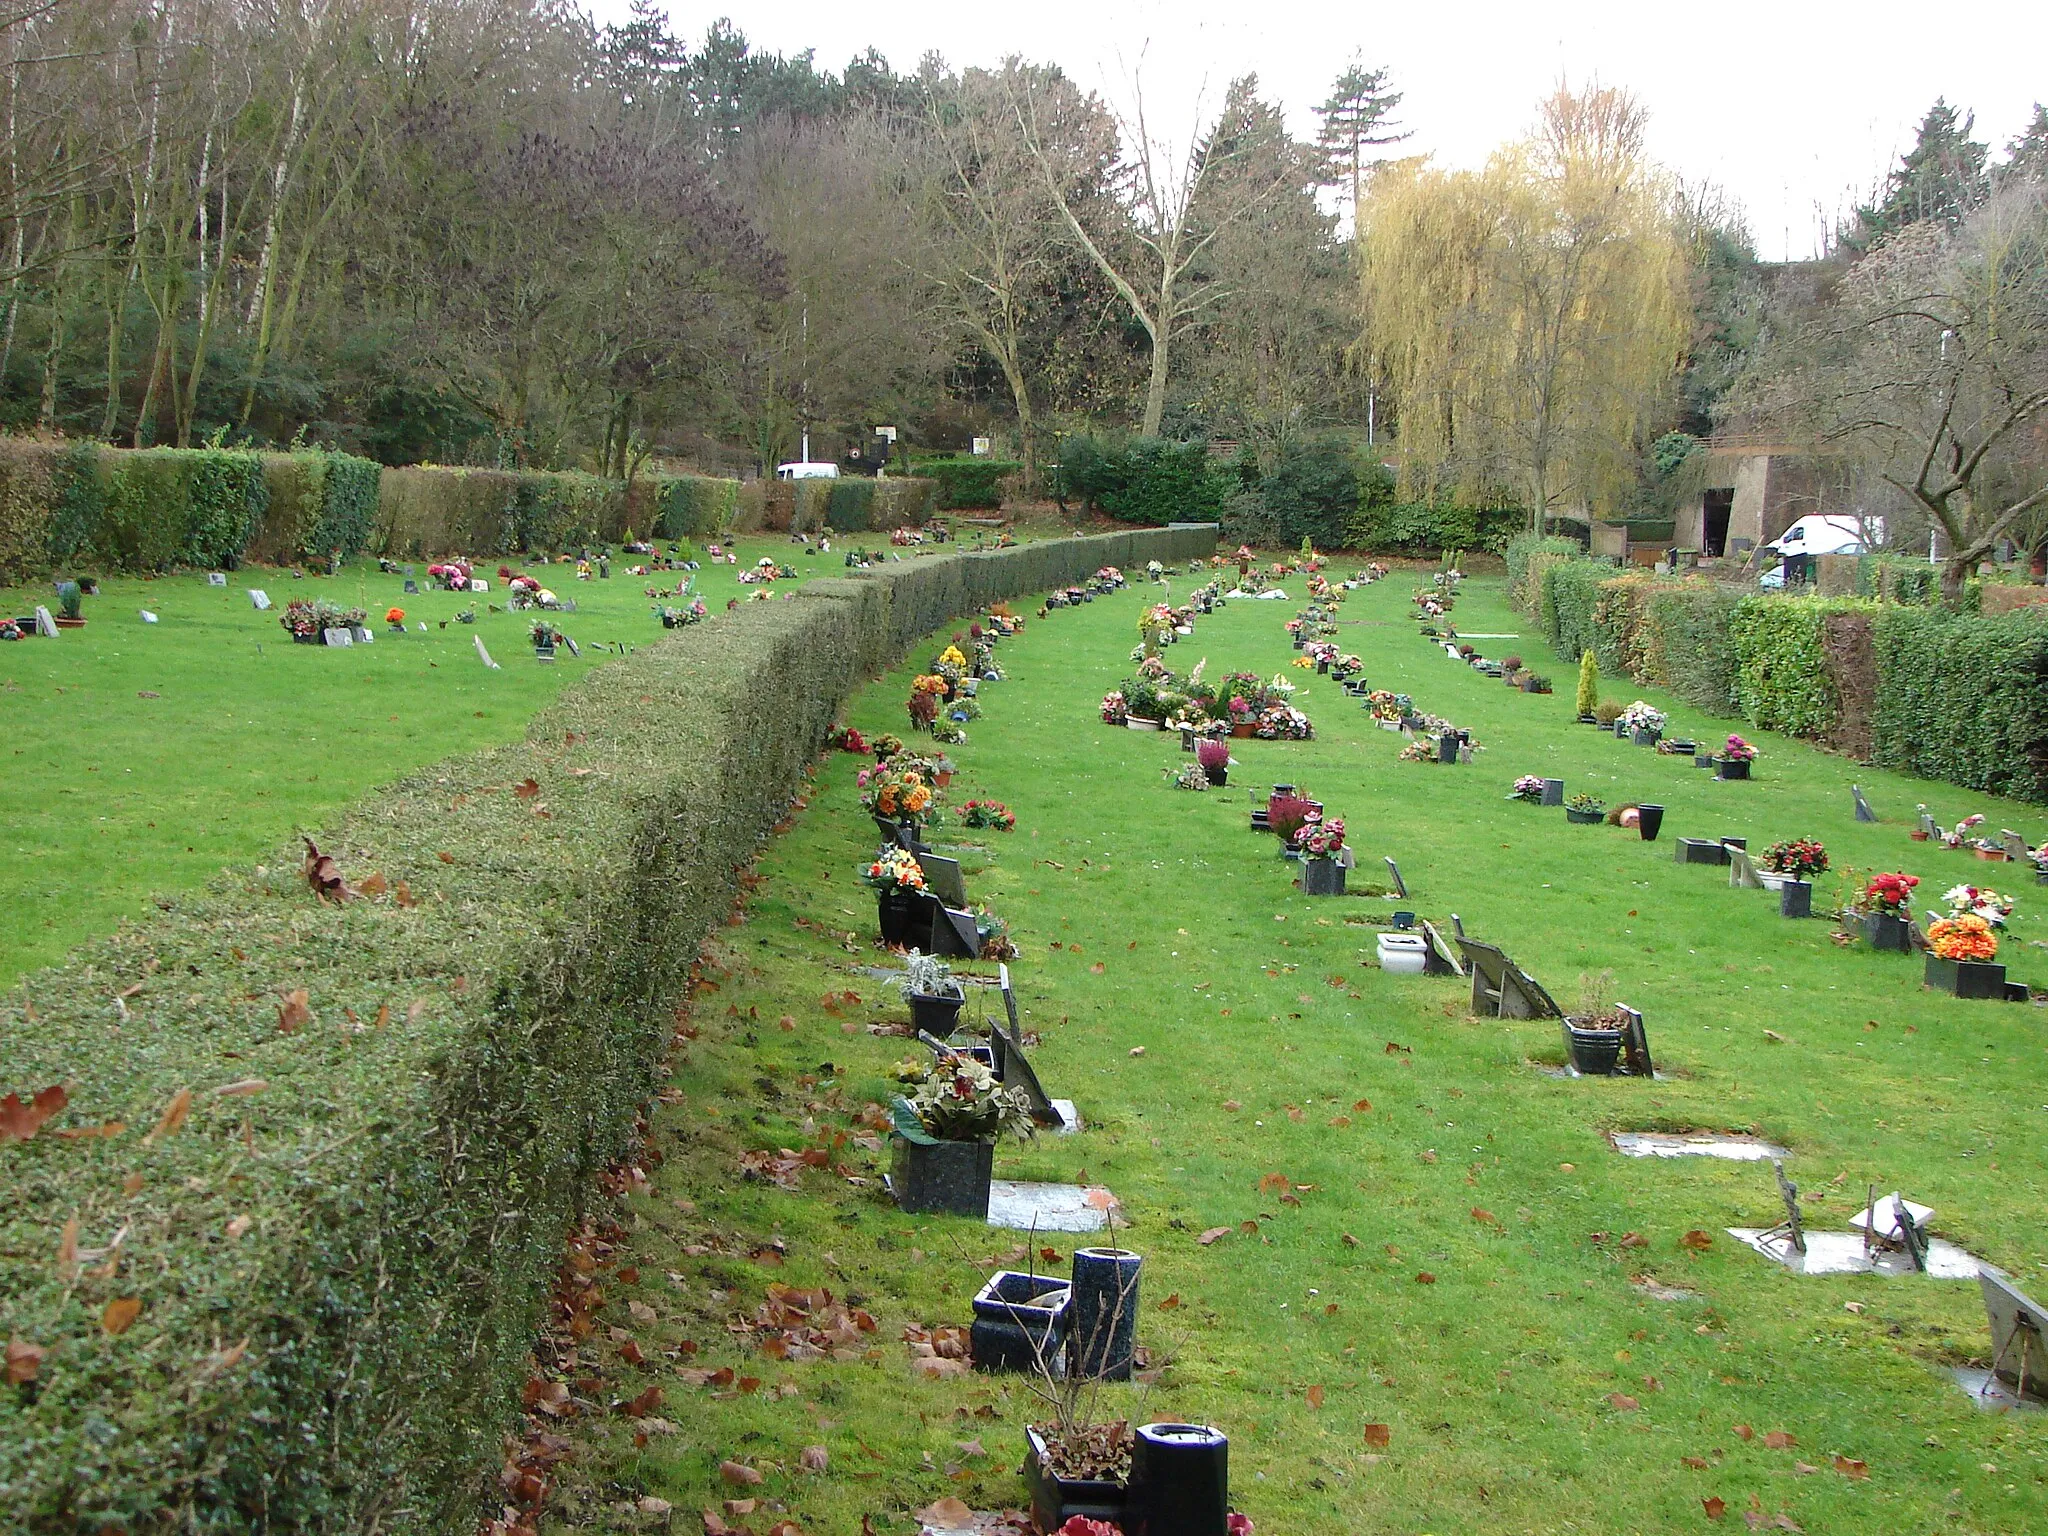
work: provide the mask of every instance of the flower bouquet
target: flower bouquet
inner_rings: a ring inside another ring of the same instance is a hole
[[[1567,797],[1565,804],[1568,821],[1578,824],[1597,824],[1604,819],[1606,808],[1605,802],[1597,797],[1584,792]]]
[[[1626,707],[1619,718],[1629,732],[1661,732],[1667,722],[1668,714],[1638,699]]]
[[[384,617],[387,623],[394,632],[403,633],[406,615],[402,607],[395,606],[388,608]]]
[[[1293,835],[1292,843],[1308,859],[1334,859],[1343,846],[1345,837],[1345,827],[1342,818],[1323,819],[1316,815],[1303,824]]]
[[[1856,909],[1866,914],[1903,919],[1906,915],[1913,893],[1919,882],[1919,877],[1897,872],[1884,872],[1872,876],[1856,900]]]
[[[1511,794],[1507,798],[1540,803],[1545,781],[1539,776],[1525,775],[1519,777],[1514,781]]]
[[[1829,869],[1829,859],[1823,844],[1812,838],[1800,838],[1777,842],[1765,849],[1761,857],[1761,868],[1765,871],[1798,880],[1809,880]]]
[[[1948,917],[1975,916],[1994,928],[2004,928],[2016,903],[1994,891],[1969,884],[1958,884],[1945,892],[1943,898],[1949,907]]]
[[[922,818],[932,802],[933,792],[921,772],[877,764],[874,768],[863,768],[857,775],[861,803],[871,816],[881,819],[915,822]]]
[[[959,815],[964,825],[975,828],[989,828],[1005,832],[1014,830],[1016,817],[1003,802],[992,800],[969,800],[959,808]]]
[[[1939,959],[1956,962],[1986,963],[1994,960],[1998,951],[1999,941],[1992,924],[1980,916],[1973,913],[1936,919],[1930,926],[1928,936],[1930,950]]]

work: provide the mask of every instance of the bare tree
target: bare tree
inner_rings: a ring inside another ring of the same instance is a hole
[[[1847,271],[1835,293],[1805,317],[1780,326],[1768,340],[1752,373],[1731,399],[1731,409],[1801,435],[1820,451],[1850,454],[1863,461],[1945,535],[1949,547],[1941,571],[1941,594],[1953,603],[1974,566],[2048,501],[2048,313],[2048,189],[2025,179],[2002,188],[1954,228],[1934,220],[1915,222],[1885,239]]]
[[[1116,118],[1123,142],[1112,207],[1119,217],[1114,228],[1089,228],[1102,211],[1090,209],[1081,196],[1096,181],[1081,155],[1049,134],[1046,109],[1027,78],[1012,106],[1026,142],[1072,235],[1118,291],[1151,342],[1151,371],[1141,431],[1156,436],[1163,419],[1174,341],[1181,329],[1224,295],[1221,287],[1196,280],[1196,264],[1224,230],[1256,213],[1293,178],[1293,167],[1266,178],[1233,177],[1231,171],[1260,147],[1253,138],[1219,136],[1223,115],[1182,153],[1152,133],[1141,82],[1135,87],[1133,113]],[[1232,82],[1230,100],[1255,94],[1255,79]]]

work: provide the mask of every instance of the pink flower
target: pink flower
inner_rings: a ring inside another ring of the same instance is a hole
[[[1117,1528],[1112,1524],[1075,1514],[1060,1529],[1056,1536],[1117,1536]]]
[[[1237,1512],[1230,1512],[1227,1516],[1227,1530],[1230,1536],[1253,1536],[1254,1528],[1252,1521],[1246,1516]]]

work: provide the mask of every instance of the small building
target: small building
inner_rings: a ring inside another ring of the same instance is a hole
[[[1804,515],[1849,510],[1838,465],[1789,443],[1755,435],[1725,435],[1708,439],[1707,483],[1697,498],[1677,509],[1674,541],[1678,548],[1696,550],[1705,558],[1744,559],[1761,544],[1777,539]]]

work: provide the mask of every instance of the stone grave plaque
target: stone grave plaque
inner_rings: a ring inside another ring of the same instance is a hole
[[[1046,1093],[1024,1051],[1020,1034],[1009,1031],[998,1021],[991,1026],[993,1030],[1003,1033],[1001,1056],[1004,1064],[1003,1080],[1007,1086],[1019,1088],[1025,1094],[1034,1122],[1045,1125],[1060,1125],[1064,1119]]]
[[[1855,820],[1859,822],[1875,822],[1877,818],[1869,807],[1859,786],[1852,784],[1851,789],[1855,810]]]
[[[477,653],[485,666],[489,669],[496,670],[501,668],[491,657],[485,647],[480,635],[474,635],[473,639]]]
[[[221,572],[209,572],[207,578],[208,587],[219,588],[224,588],[228,585],[225,573]]]
[[[1558,807],[1564,804],[1565,780],[1545,778],[1542,783],[1540,804],[1545,807]]]
[[[2008,1280],[1986,1268],[1978,1276],[1987,1316],[1992,1345],[1992,1376],[2012,1388],[2021,1400],[2048,1401],[2048,1337],[2044,1337],[2044,1326],[2048,1326],[2048,1313]]]
[[[324,645],[331,647],[353,646],[354,637],[351,631],[345,628],[330,628],[322,631]]]
[[[573,658],[580,659],[581,652],[577,642],[571,637],[564,633],[562,640]]]
[[[2025,862],[2030,859],[2031,853],[2023,837],[2012,829],[2003,829],[2001,835],[2003,848],[2010,860],[2017,862]]]
[[[1727,845],[1730,871],[1729,884],[1731,888],[1763,890],[1763,883],[1745,849]]]
[[[34,613],[36,633],[42,637],[55,638],[59,632],[54,620],[46,606],[38,605]]]
[[[1392,856],[1386,856],[1385,861],[1395,888],[1396,895],[1404,899],[1408,897],[1409,893],[1402,878],[1396,862]]]
[[[950,908],[964,908],[969,905],[962,872],[958,860],[931,854],[919,855],[928,889]]]
[[[933,918],[932,953],[944,957],[976,958],[979,948],[979,935],[976,917],[971,911],[960,910],[939,902]]]
[[[247,589],[252,606],[257,611],[267,611],[272,603],[263,589]]]
[[[1425,974],[1464,977],[1465,971],[1462,963],[1450,945],[1432,923],[1424,919],[1419,926],[1428,948],[1425,957]]]
[[[1924,807],[1918,810],[1919,829],[1931,840],[1939,840],[1942,834],[1941,830]]]
[[[404,595],[419,595],[421,591],[415,578],[407,577],[404,582],[402,590]]]

